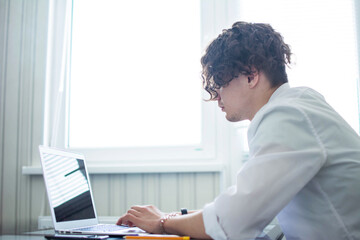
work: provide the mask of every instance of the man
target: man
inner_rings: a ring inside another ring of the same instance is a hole
[[[287,240],[296,239],[316,240],[327,239],[360,239],[360,139],[356,132],[329,106],[320,94],[309,88],[290,88],[285,69],[290,62],[290,49],[281,36],[268,25],[237,22],[229,29],[224,31],[210,44],[202,58],[204,88],[210,95],[211,100],[216,100],[229,121],[235,122],[247,119],[251,121],[248,132],[249,160],[237,174],[237,184],[218,196],[213,202],[205,206],[203,210],[184,215],[174,214],[164,214],[154,206],[135,206],[119,219],[118,224],[134,225],[154,233],[171,233],[190,236],[196,238],[233,239],[252,239],[259,235],[266,225],[276,216]]]

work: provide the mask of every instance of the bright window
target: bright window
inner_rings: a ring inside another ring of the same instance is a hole
[[[73,0],[73,6],[70,98],[68,143],[70,148],[98,148],[143,147],[201,145],[201,105],[202,101],[200,71],[201,44],[200,33],[200,1],[141,0],[137,1],[91,0]]]
[[[228,7],[225,3],[217,4],[210,1],[195,0],[178,1],[156,0],[121,1],[113,0],[70,0],[65,1],[52,1],[50,5],[48,59],[47,84],[45,113],[44,144],[84,153],[88,161],[94,163],[110,163],[155,164],[178,161],[185,164],[192,165],[212,161],[221,162],[218,144],[224,136],[216,137],[220,125],[216,113],[216,104],[205,102],[206,94],[201,85],[201,68],[200,59],[204,49],[218,32],[214,25],[226,26],[222,18],[215,20],[215,15]]]

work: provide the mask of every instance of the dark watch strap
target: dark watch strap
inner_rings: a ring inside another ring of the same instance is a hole
[[[186,208],[181,208],[181,214],[183,215],[188,214],[188,212]]]

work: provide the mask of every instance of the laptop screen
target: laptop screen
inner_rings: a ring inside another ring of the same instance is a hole
[[[47,187],[49,199],[54,210],[56,222],[72,221],[95,218],[95,210],[92,201],[88,176],[83,159],[76,158],[68,156],[63,156],[50,153],[44,153],[42,154],[44,172],[46,175]]]

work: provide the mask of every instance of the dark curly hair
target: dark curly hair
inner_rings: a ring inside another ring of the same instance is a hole
[[[268,24],[256,23],[237,22],[232,25],[232,28],[224,30],[207,48],[205,54],[201,59],[203,84],[204,88],[210,95],[210,100],[217,99],[217,94],[216,90],[223,86],[225,86],[233,79],[237,77],[241,74],[249,76],[253,74],[255,70],[265,73],[271,84],[271,87],[276,87],[288,81],[285,67],[290,63],[290,59],[291,53],[289,45],[285,44],[281,35],[277,32]]]

